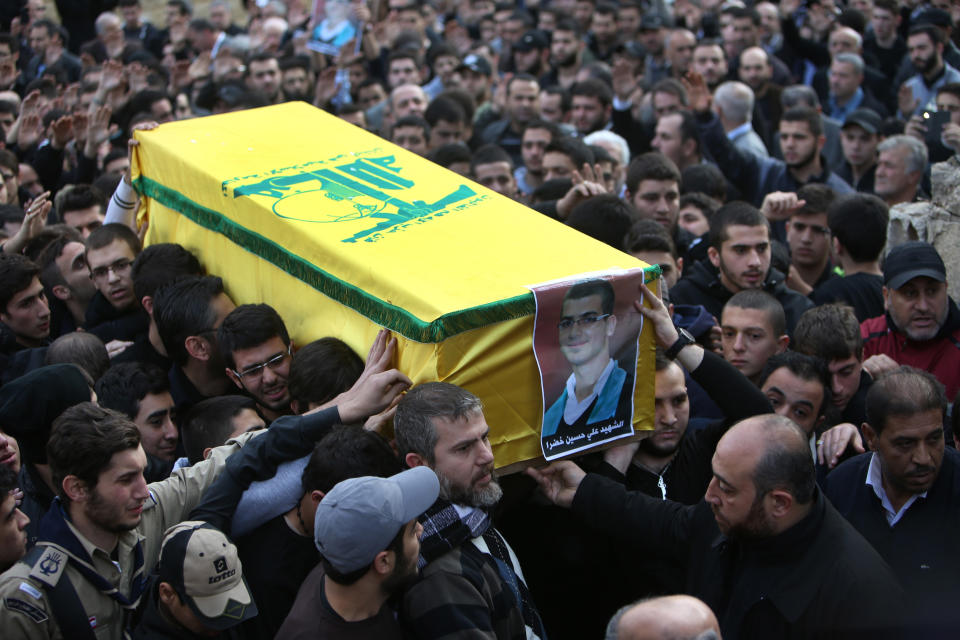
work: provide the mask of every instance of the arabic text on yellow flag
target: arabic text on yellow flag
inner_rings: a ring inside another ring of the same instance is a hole
[[[541,395],[532,344],[534,301],[525,285],[612,267],[638,267],[643,263],[307,104],[288,104],[165,124],[153,131],[139,131],[133,169],[136,186],[145,197],[141,216],[149,220],[147,243],[177,242],[196,253],[209,272],[221,276],[235,303],[267,302],[283,316],[296,345],[325,336],[337,336],[364,355],[380,326],[390,329],[399,339],[399,367],[416,382],[443,380],[462,386],[482,398],[499,468],[538,457]],[[640,429],[653,428],[653,344],[650,330],[642,332],[634,418]]]

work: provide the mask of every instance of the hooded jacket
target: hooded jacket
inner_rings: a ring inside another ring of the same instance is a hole
[[[670,299],[676,304],[701,305],[719,321],[724,305],[734,294],[721,283],[719,270],[708,261],[704,260],[695,264],[688,275],[681,279],[670,291]],[[813,306],[812,302],[804,296],[786,287],[784,274],[771,267],[763,284],[762,288],[776,298],[783,306],[786,317],[787,333],[791,334],[793,329],[802,313]]]

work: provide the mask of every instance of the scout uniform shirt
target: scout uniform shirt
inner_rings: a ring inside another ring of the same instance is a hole
[[[124,595],[129,595],[135,567],[135,550],[138,540],[142,546],[144,571],[149,571],[157,564],[164,532],[170,527],[186,519],[191,510],[199,503],[202,494],[213,482],[223,467],[226,459],[252,437],[266,430],[243,435],[225,445],[213,449],[209,458],[195,465],[177,471],[167,479],[148,485],[150,496],[144,504],[140,523],[137,528],[120,534],[115,562],[107,551],[98,548],[86,539],[67,521],[68,526],[92,561],[93,568]],[[0,576],[0,628],[4,637],[27,640],[64,638],[51,607],[44,583],[68,577],[79,599],[94,635],[99,640],[120,640],[124,635],[127,612],[115,599],[105,594],[83,577],[71,561],[64,558],[58,563],[47,563],[43,582],[35,568],[22,560]],[[36,563],[38,567],[48,557],[45,552]]]

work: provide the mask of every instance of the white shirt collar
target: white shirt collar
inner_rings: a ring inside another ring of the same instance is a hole
[[[875,451],[872,455],[867,474],[865,484],[871,487],[880,501],[885,513],[888,524],[892,527],[901,520],[907,511],[918,498],[927,498],[927,490],[922,493],[913,495],[903,504],[899,510],[894,510],[892,505],[883,486],[881,465],[878,454]]]
[[[749,121],[727,132],[727,136],[729,140],[733,141],[738,137],[746,133],[752,129],[752,123]]]

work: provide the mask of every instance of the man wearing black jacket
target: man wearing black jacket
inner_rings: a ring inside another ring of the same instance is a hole
[[[955,542],[960,523],[960,457],[954,449],[945,448],[943,423],[947,404],[942,385],[929,373],[904,366],[874,381],[867,396],[867,421],[862,428],[870,452],[842,463],[827,478],[825,493],[838,510],[873,546],[890,565],[908,593],[909,619],[917,637],[932,638],[957,637],[960,625],[951,612],[960,594],[960,562],[955,551]]]
[[[720,441],[712,462],[714,473],[703,502],[692,506],[652,499],[597,474],[586,474],[572,462],[557,462],[541,470],[528,469],[547,497],[644,554],[670,556],[686,568],[684,591],[705,601],[716,614],[725,638],[885,637],[896,634],[902,625],[900,613],[905,595],[885,562],[858,532],[838,514],[817,488],[806,434],[794,423],[783,416],[765,415],[750,418],[735,425]]]
[[[708,312],[719,318],[726,303],[735,293],[745,289],[763,289],[775,297],[782,305],[786,316],[787,333],[791,334],[796,323],[802,313],[813,306],[809,299],[786,287],[784,275],[771,266],[770,230],[768,221],[758,209],[744,202],[731,202],[722,207],[710,218],[710,232],[711,246],[708,250],[708,259],[695,264],[689,271],[670,291],[670,299],[676,304],[696,304],[704,306]]]

